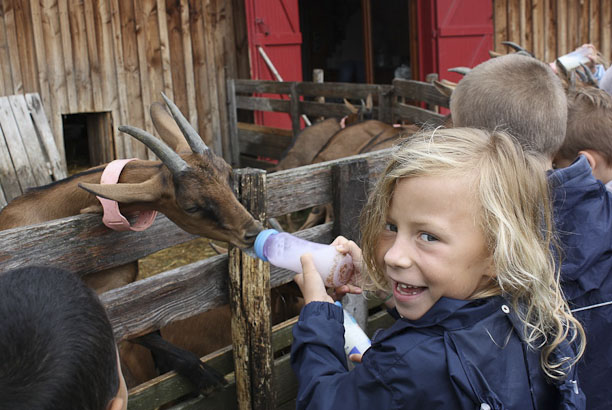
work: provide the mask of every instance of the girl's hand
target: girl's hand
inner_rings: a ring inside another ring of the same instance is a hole
[[[351,255],[354,267],[354,273],[349,285],[347,286],[353,286],[353,288],[359,289],[359,292],[346,291],[345,293],[361,293],[361,289],[351,284],[358,283],[360,282],[362,273],[362,252],[358,245],[353,241],[349,240],[342,236],[338,236],[332,243],[331,245],[334,245],[338,251],[344,254],[348,253]]]
[[[300,260],[302,265],[303,274],[298,274],[294,276],[294,281],[296,282],[300,289],[304,298],[305,304],[315,301],[334,303],[334,300],[327,293],[322,279],[315,267],[311,254],[308,253],[301,256]]]

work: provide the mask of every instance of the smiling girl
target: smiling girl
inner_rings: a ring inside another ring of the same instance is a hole
[[[398,319],[390,328],[378,333],[362,359],[362,364],[349,372],[343,350],[342,312],[328,295],[309,255],[301,257],[305,274],[295,276],[306,302],[294,331],[291,362],[299,381],[297,408],[322,409],[583,409],[584,397],[575,378],[575,364],[584,349],[584,331],[573,317],[559,289],[558,274],[552,252],[552,221],[543,159],[524,152],[509,135],[465,128],[421,132],[399,144],[362,213],[363,253],[353,242],[338,238],[339,249],[350,252],[358,268],[363,255],[364,288],[388,291],[393,299]]]

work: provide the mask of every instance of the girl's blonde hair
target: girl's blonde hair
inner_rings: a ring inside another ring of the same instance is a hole
[[[363,256],[369,281],[363,285],[367,288],[389,289],[384,270],[375,257],[379,236],[386,222],[389,205],[399,179],[422,176],[469,176],[473,182],[469,188],[478,200],[481,210],[478,222],[483,232],[492,257],[495,276],[491,286],[471,298],[479,298],[502,294],[512,303],[524,327],[524,339],[530,347],[541,350],[541,363],[544,371],[551,379],[562,379],[584,351],[584,332],[582,326],[572,315],[560,289],[559,272],[552,249],[558,249],[553,234],[553,219],[546,174],[546,159],[536,153],[524,153],[519,144],[507,134],[467,128],[439,129],[420,132],[399,142],[393,151],[386,170],[377,183],[361,215]],[[566,339],[578,345],[577,357],[556,357],[552,351]]]

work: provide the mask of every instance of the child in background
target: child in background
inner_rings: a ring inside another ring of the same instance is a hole
[[[612,96],[603,90],[593,87],[584,87],[576,90],[568,95],[568,116],[566,136],[563,144],[557,153],[553,161],[556,168],[564,168],[570,166],[579,155],[584,155],[591,166],[593,175],[605,184],[608,190],[612,190]]]
[[[127,391],[120,368],[118,355],[112,329],[104,308],[95,293],[73,274],[59,269],[40,267],[28,267],[0,273],[0,408],[15,410],[37,409],[52,410],[123,410],[127,408]]]
[[[567,125],[567,99],[559,78],[545,64],[534,58],[512,54],[489,60],[475,67],[460,81],[451,97],[450,106],[454,125],[461,127],[480,127],[488,130],[506,129],[519,140],[524,149],[531,150],[543,155],[548,169],[548,181],[552,191],[555,226],[562,247],[561,282],[563,293],[585,330],[588,343],[584,357],[578,366],[579,381],[586,396],[588,410],[612,410],[612,395],[609,388],[612,377],[612,269],[612,196],[593,175],[587,158],[583,154],[567,168],[552,170],[553,158],[563,144]]]
[[[347,246],[355,261],[363,260],[368,278],[367,287],[391,290],[399,318],[391,327],[378,333],[354,370],[348,372],[343,347],[342,311],[328,295],[309,255],[302,256],[304,274],[295,277],[307,302],[294,329],[291,362],[299,381],[297,409],[524,409],[583,408],[584,398],[574,378],[575,364],[583,350],[583,330],[573,317],[560,292],[551,246],[551,214],[542,159],[525,153],[507,134],[469,129],[440,129],[416,134],[398,145],[362,212],[363,258],[354,242]]]

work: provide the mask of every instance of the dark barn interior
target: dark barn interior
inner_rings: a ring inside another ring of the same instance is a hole
[[[318,68],[324,69],[325,81],[356,82],[361,83],[366,82],[366,48],[364,42],[363,12],[370,16],[371,34],[370,38],[372,50],[371,61],[374,84],[387,84],[392,81],[396,68],[404,78],[412,78],[410,43],[410,9],[408,0],[388,0],[380,1],[370,0],[300,0],[300,27],[302,34],[302,64],[304,81],[312,81],[312,70]],[[362,6],[365,1],[369,1],[365,11]]]

